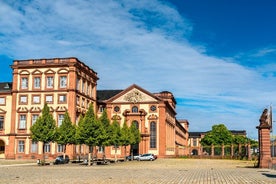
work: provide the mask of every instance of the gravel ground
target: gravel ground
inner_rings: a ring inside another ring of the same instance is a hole
[[[252,168],[253,162],[229,160],[181,159],[158,159],[155,161],[132,161],[106,165],[87,166],[76,164],[38,166],[34,163],[19,163],[15,161],[14,164],[9,163],[8,165],[4,163],[0,159],[0,183],[5,183],[14,184],[12,183],[23,184],[37,183],[42,184],[51,184],[56,183],[77,184],[81,183],[85,184],[96,183],[113,184],[120,183],[165,183],[163,184],[172,183],[211,183],[229,183],[233,184],[254,183],[276,183],[276,170],[260,169]]]

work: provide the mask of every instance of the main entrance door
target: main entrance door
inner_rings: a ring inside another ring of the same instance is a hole
[[[4,141],[0,140],[0,159],[6,158],[5,157],[5,145]]]

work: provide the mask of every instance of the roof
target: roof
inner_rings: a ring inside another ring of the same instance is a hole
[[[207,133],[205,132],[189,132],[189,137],[201,137],[201,135]]]
[[[0,84],[0,92],[10,92],[12,89],[12,83],[10,82],[3,82],[1,83]]]
[[[209,132],[211,131],[206,131],[208,132],[189,132],[189,137],[201,137],[199,136],[204,135],[208,133]],[[246,131],[244,130],[229,130],[232,134],[233,135],[246,135]]]
[[[107,100],[114,96],[123,91],[124,90],[97,90],[97,99],[98,101],[102,101]]]

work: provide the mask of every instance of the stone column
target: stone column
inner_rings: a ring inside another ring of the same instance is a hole
[[[268,168],[272,161],[271,155],[270,144],[270,126],[260,126],[256,128],[260,129],[258,130],[259,134],[259,168]]]
[[[259,143],[259,160],[258,164],[259,168],[270,168],[272,161],[271,155],[271,151],[270,134],[271,126],[270,122],[268,118],[268,110],[266,109],[264,109],[259,121],[260,121],[260,125],[256,127],[258,129]]]
[[[248,160],[251,160],[251,145],[249,141],[247,145],[247,150]]]

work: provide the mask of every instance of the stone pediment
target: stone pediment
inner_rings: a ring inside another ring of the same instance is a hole
[[[158,100],[152,94],[148,93],[145,92],[139,89],[135,88],[134,88],[119,96],[112,101],[112,102],[117,103],[134,103],[153,102],[157,102]]]

